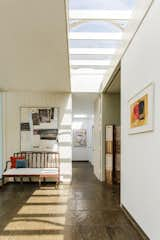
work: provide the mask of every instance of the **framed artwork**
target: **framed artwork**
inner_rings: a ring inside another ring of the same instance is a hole
[[[75,129],[73,132],[73,141],[74,147],[86,147],[87,145],[87,133],[86,129]]]
[[[40,122],[43,123],[50,123],[51,121],[51,109],[39,109],[39,114]]]
[[[21,131],[30,131],[30,124],[28,123],[21,123]]]
[[[37,113],[32,113],[32,119],[33,125],[40,125],[40,121],[39,114]]]
[[[20,143],[21,151],[56,151],[57,148],[58,150],[58,140],[59,118],[59,109],[56,107],[20,107]]]
[[[152,82],[128,101],[128,116],[129,130],[129,134],[134,134],[150,131],[154,130],[153,129],[153,108],[154,92],[154,88]]]
[[[41,140],[57,140],[58,133],[58,129],[41,129],[39,130],[35,129],[33,134],[35,135],[39,135]]]

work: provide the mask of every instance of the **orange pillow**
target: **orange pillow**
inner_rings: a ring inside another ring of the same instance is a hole
[[[10,158],[11,162],[11,168],[16,168],[16,160],[22,160],[26,159],[22,156],[18,157],[11,156]]]

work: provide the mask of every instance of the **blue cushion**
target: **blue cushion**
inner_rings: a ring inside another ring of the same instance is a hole
[[[16,168],[26,168],[27,166],[27,161],[25,160],[16,160]]]

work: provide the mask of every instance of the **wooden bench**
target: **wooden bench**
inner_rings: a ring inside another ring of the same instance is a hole
[[[60,182],[60,162],[59,153],[57,152],[20,152],[18,153],[14,153],[13,157],[24,157],[24,159],[26,159],[28,163],[28,167],[26,168],[11,168],[11,162],[9,161],[6,162],[6,167],[3,173],[2,180],[3,185],[5,182],[5,178],[13,177],[14,181],[16,181],[16,177],[20,177],[22,183],[24,177],[28,177],[31,182],[31,177],[38,177],[39,183],[40,185],[42,179],[51,178],[56,181],[57,184],[61,183]]]

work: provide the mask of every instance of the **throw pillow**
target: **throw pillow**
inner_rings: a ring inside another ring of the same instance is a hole
[[[26,168],[27,166],[27,162],[28,161],[24,160],[20,159],[22,160],[16,160],[16,168]]]

